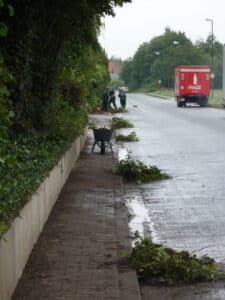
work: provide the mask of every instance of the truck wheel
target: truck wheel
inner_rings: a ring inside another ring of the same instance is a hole
[[[182,107],[182,104],[180,100],[179,99],[179,98],[176,99],[177,103],[177,107]]]
[[[199,103],[200,107],[203,107],[207,105],[208,99],[209,98],[203,97],[198,100],[198,105]]]

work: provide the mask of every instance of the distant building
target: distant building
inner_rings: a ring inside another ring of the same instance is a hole
[[[119,79],[119,77],[121,73],[122,66],[122,62],[118,60],[119,61],[114,60],[110,60],[108,66],[108,71],[110,75],[110,78],[113,79]]]

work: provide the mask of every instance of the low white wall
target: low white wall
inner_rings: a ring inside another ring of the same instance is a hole
[[[79,156],[80,152],[84,145],[86,139],[87,131],[84,135],[76,139],[76,140],[50,173],[22,210],[20,214],[20,218],[16,218],[9,229],[0,241],[0,300],[9,300],[11,297],[28,259],[33,247],[36,242],[53,207],[63,186],[67,179],[75,162]]]

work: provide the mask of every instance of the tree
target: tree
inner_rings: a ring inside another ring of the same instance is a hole
[[[5,65],[3,56],[1,50],[0,52],[0,142],[1,146],[0,147],[0,152],[3,147],[4,143],[8,138],[8,129],[11,125],[11,118],[13,117],[13,113],[11,110],[11,103],[9,95],[9,91],[7,87],[7,85],[13,81],[13,77],[12,76],[9,72]],[[4,13],[5,14],[11,17],[14,15],[14,11],[13,7],[9,4],[8,5],[7,1],[0,0],[0,15]],[[6,37],[8,33],[8,29],[5,23],[4,22],[0,22],[0,43]]]
[[[101,23],[101,19],[105,14],[114,15],[113,8],[116,5],[121,5],[125,2],[130,2],[130,0],[83,0],[79,1],[65,0],[52,1],[48,0],[12,0],[11,3],[15,10],[15,15],[12,19],[5,13],[2,14],[2,18],[8,29],[9,35],[4,39],[2,47],[6,65],[15,78],[15,84],[12,90],[12,95],[15,111],[15,122],[18,124],[23,124],[24,120],[37,130],[41,130],[48,127],[48,117],[46,109],[47,103],[54,100],[57,89],[57,81],[61,71],[62,63],[67,52],[68,42],[72,40],[76,44],[75,51],[78,55],[83,48],[87,46],[92,47],[96,40]]]
[[[209,64],[210,52],[210,40],[207,40],[206,44],[200,41],[195,45],[186,37],[185,33],[172,31],[170,28],[166,28],[164,34],[153,38],[150,42],[142,44],[135,53],[134,57],[124,64],[124,67],[122,71],[122,77],[127,85],[128,84],[131,89],[136,89],[142,87],[154,88],[158,87],[159,79],[162,83],[162,86],[169,88],[173,87],[174,75],[174,67],[180,65],[194,65]],[[218,72],[221,65],[219,53],[221,54],[220,45],[215,42],[215,67]]]
[[[195,45],[201,52],[204,57],[204,64],[208,65],[212,67],[212,53],[214,58],[214,64],[212,72],[215,74],[214,84],[214,88],[222,89],[222,74],[223,46],[219,41],[217,41],[215,35],[213,38],[213,53],[212,52],[212,36],[211,34],[207,37],[206,41],[202,40],[198,40],[195,44]]]

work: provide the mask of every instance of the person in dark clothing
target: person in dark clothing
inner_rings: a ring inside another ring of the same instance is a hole
[[[109,105],[111,105],[111,102],[116,110],[117,108],[116,104],[116,100],[115,91],[112,89],[110,89],[109,92]]]
[[[108,111],[109,98],[108,89],[105,89],[105,91],[103,95],[102,106],[102,110],[106,112]]]
[[[119,93],[120,103],[122,108],[125,109],[126,105],[126,93],[122,91]]]

